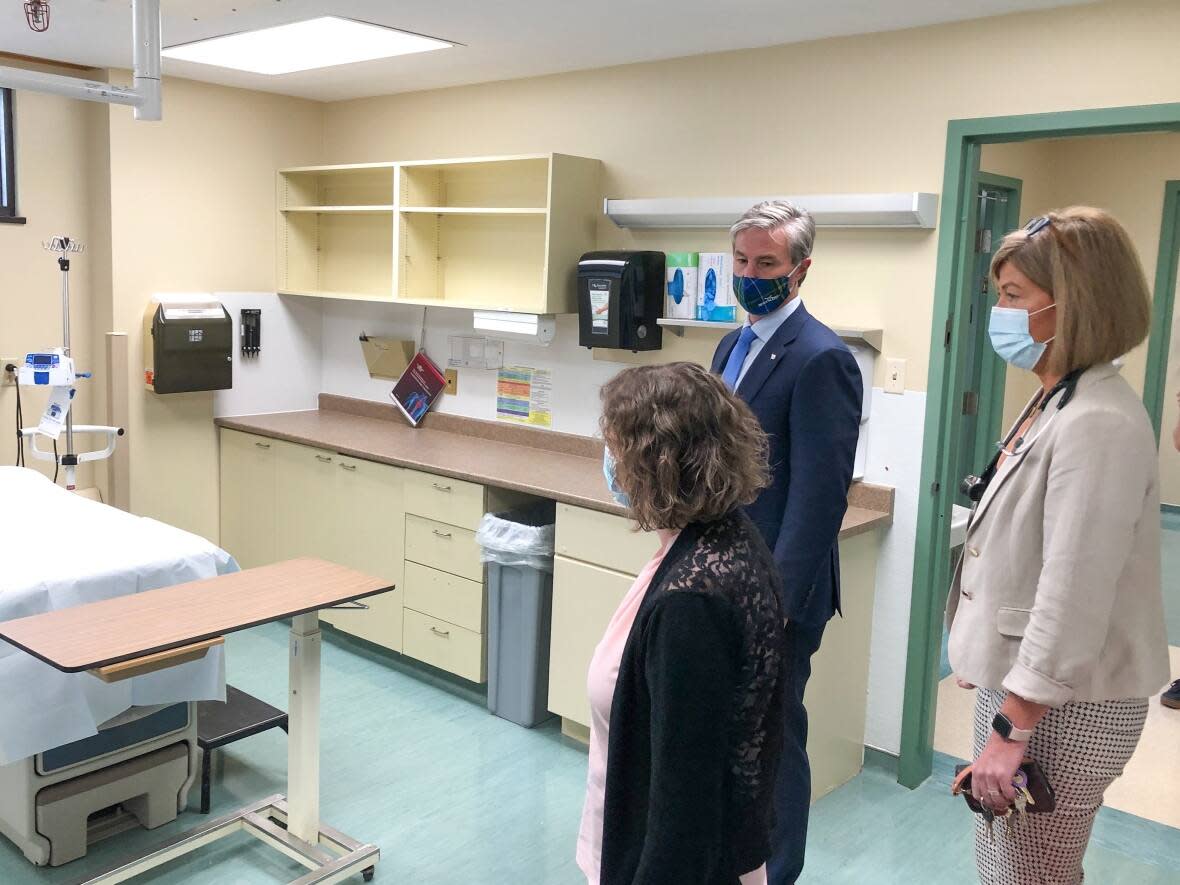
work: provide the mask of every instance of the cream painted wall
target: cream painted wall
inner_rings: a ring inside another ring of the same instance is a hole
[[[1110,211],[1126,227],[1140,257],[1150,286],[1156,271],[1165,182],[1180,179],[1180,134],[1169,133],[1038,141],[1017,145],[986,146],[981,162],[984,168],[1021,178],[1033,198],[1025,199],[1021,217],[1028,218],[1052,209],[1078,204],[1093,205]],[[1179,417],[1174,395],[1180,388],[1180,358],[1169,361],[1163,426],[1167,432],[1161,442],[1160,465],[1163,499],[1169,502],[1180,502],[1180,457],[1170,446],[1170,431]],[[1030,373],[1009,368],[1005,393],[1005,426],[1011,424],[1038,387],[1037,379]],[[1147,341],[1129,354],[1122,374],[1137,392],[1143,391],[1146,367]],[[1175,353],[1180,342],[1172,344]]]
[[[906,31],[332,104],[326,107],[325,156],[335,163],[555,150],[600,158],[605,162],[604,185],[610,197],[636,197],[941,189],[947,120],[957,118],[1170,101],[1180,92],[1180,72],[1173,64],[1172,34],[1180,27],[1180,5],[1155,2],[1121,2]],[[908,359],[907,388],[925,390],[937,237],[931,232],[824,232],[817,243],[816,265],[804,291],[810,307],[825,321],[885,327],[885,355]],[[1055,76],[1038,80],[1036,89],[983,88],[970,59],[989,46],[989,63],[997,70],[1025,70],[1032,59]],[[694,246],[694,238],[665,234],[632,235],[601,221],[599,246]],[[1096,66],[1086,47],[1103,45],[1104,63]],[[665,351],[668,359],[680,356],[675,344]]]
[[[275,223],[274,173],[278,167],[321,162],[322,106],[309,101],[170,79],[164,85],[164,121],[157,123],[136,122],[127,108],[109,107],[112,277],[112,328],[128,332],[130,379],[128,444],[131,448],[131,509],[216,540],[218,536],[218,464],[212,393],[157,395],[144,389],[141,327],[144,310],[154,292],[274,290]]]
[[[77,102],[62,98],[23,92],[15,94],[14,116],[18,211],[28,219],[26,225],[0,224],[0,358],[21,357],[30,350],[62,345],[60,275],[54,255],[43,250],[41,242],[55,235],[69,235],[89,245],[92,228],[88,184],[89,121]],[[74,257],[71,272],[71,348],[79,369],[98,369],[91,333],[93,318],[92,254]],[[15,464],[15,388],[0,386],[0,464]],[[83,381],[74,412],[77,423],[92,423],[100,413],[94,398],[95,385]],[[35,425],[43,412],[48,394],[26,388],[22,390],[25,426]],[[53,463],[34,459],[26,444],[27,464],[52,477]],[[78,488],[94,485],[93,467],[83,464],[78,471]],[[86,438],[78,436],[78,448],[85,448]]]

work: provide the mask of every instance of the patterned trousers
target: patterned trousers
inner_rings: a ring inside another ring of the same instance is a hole
[[[1119,776],[1136,748],[1145,723],[1148,706],[1146,698],[1091,703],[1070,703],[1048,711],[1037,726],[1026,755],[1038,762],[1056,793],[1056,811],[1046,814],[1027,814],[1015,823],[1013,834],[1000,819],[994,824],[990,838],[981,817],[976,816],[975,856],[981,885],[1079,885],[1084,879],[1082,864],[1094,820],[1108,786]],[[1008,693],[980,688],[977,692],[974,728],[974,751],[977,758],[992,732],[991,722]]]

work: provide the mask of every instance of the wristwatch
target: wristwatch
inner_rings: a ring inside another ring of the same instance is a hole
[[[1029,741],[1034,733],[1033,729],[1018,729],[1004,713],[997,712],[992,723],[993,730],[1002,738],[1008,741],[1025,743]]]

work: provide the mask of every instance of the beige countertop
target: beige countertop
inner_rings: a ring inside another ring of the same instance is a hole
[[[606,491],[601,468],[602,442],[593,439],[507,424],[433,413],[417,428],[410,427],[394,406],[321,394],[319,410],[217,418],[217,426],[330,450],[345,455],[527,493],[612,514],[626,515]],[[892,523],[893,488],[856,482],[849,493],[849,505],[840,534],[841,540]]]

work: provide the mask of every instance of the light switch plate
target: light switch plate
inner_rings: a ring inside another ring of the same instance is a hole
[[[886,360],[886,375],[884,387],[884,392],[892,394],[904,394],[905,388],[906,359],[891,358]]]
[[[453,369],[446,369],[444,375],[446,383],[445,390],[447,394],[453,395],[457,394],[457,385],[458,377],[457,370]]]

